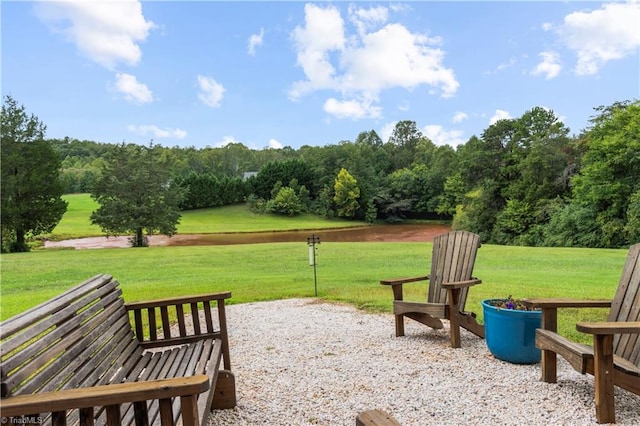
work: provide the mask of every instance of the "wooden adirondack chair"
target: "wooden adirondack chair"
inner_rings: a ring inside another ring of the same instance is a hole
[[[472,277],[472,273],[478,248],[480,247],[480,240],[478,235],[465,231],[454,231],[436,237],[433,242],[433,249],[430,275],[416,277],[381,280],[381,284],[392,286],[394,298],[393,302],[395,319],[396,336],[404,336],[404,320],[405,316],[435,329],[444,328],[441,319],[448,319],[450,323],[450,332],[451,346],[458,349],[461,345],[460,336],[460,325],[480,337],[484,338],[484,327],[476,322],[474,313],[464,312],[469,287],[482,283],[480,279]],[[403,300],[403,284],[429,280],[427,302],[412,302]]]
[[[618,386],[640,396],[640,244],[635,244],[630,249],[613,301],[579,301],[560,299],[528,299],[527,302],[543,309],[542,329],[536,330],[536,346],[542,350],[542,380],[549,383],[555,383],[557,379],[556,353],[567,360],[576,371],[593,375],[595,379],[595,397],[596,415],[598,423],[615,423],[614,386]],[[593,334],[594,343],[592,347],[575,343],[557,334],[557,309],[565,307],[610,307],[608,322],[579,322],[576,326],[577,331]]]

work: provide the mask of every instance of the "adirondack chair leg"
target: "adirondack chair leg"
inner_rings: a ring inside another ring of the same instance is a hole
[[[395,315],[395,321],[396,337],[400,337],[405,335],[404,328],[404,315]]]
[[[547,383],[557,383],[557,353],[549,350],[541,350],[541,366],[542,380]],[[557,308],[544,308],[542,314],[542,320],[541,325],[542,329],[549,330],[557,333]]]
[[[404,315],[395,315],[395,323],[396,337],[400,337],[405,335],[404,326]],[[392,288],[394,296],[395,301],[403,301],[403,288],[402,283],[398,285],[393,285]]]
[[[449,292],[449,296],[448,300],[449,308],[450,335],[451,345],[452,348],[461,348],[461,341],[459,319],[459,309],[460,293],[460,289],[450,289]]]
[[[598,423],[615,423],[615,411],[613,373],[613,335],[594,335],[594,362],[595,396],[596,416]]]

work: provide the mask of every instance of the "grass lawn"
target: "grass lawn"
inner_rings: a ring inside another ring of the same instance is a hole
[[[306,242],[223,246],[163,247],[91,250],[39,250],[28,253],[5,254],[1,256],[2,282],[0,289],[0,318],[5,319],[39,303],[98,273],[111,273],[121,282],[126,300],[133,301],[180,295],[229,290],[233,295],[230,303],[239,303],[295,297],[310,297],[314,295],[313,269],[308,264]],[[479,250],[475,273],[484,283],[471,289],[466,309],[476,312],[482,321],[481,299],[513,295],[517,298],[538,296],[601,299],[609,299],[613,296],[626,256],[625,250],[540,248],[485,245]],[[318,294],[324,299],[349,303],[367,310],[391,312],[392,296],[390,288],[378,284],[379,279],[426,274],[428,270],[431,243],[377,243],[322,243],[318,250]],[[605,320],[606,310],[583,310],[567,309],[561,311],[559,328],[561,333],[586,342],[574,329],[577,320]],[[426,289],[424,283],[406,284],[409,294],[405,300],[424,300]]]
[[[131,301],[228,290],[233,294],[230,304],[296,297],[312,297],[314,293],[313,269],[308,264],[306,242],[217,246],[162,247],[91,250],[35,250],[30,253],[3,254],[0,258],[2,281],[0,288],[0,319],[4,320],[46,300],[98,273],[111,273],[121,282],[125,299]],[[482,322],[481,299],[502,297],[552,297],[602,299],[612,299],[628,250],[508,247],[484,244],[479,251],[474,273],[484,284],[471,288],[466,309],[476,312]],[[431,243],[350,243],[324,242],[318,248],[318,296],[327,300],[345,302],[372,312],[392,312],[392,291],[386,286],[379,285],[380,279],[428,274],[431,251]],[[238,232],[325,228],[353,226],[354,222],[319,218],[311,215],[289,218],[252,214],[244,205],[185,212],[179,227],[180,233]],[[90,224],[89,215],[97,206],[87,193],[64,196],[69,202],[68,211],[50,238],[56,239],[101,235],[100,229]],[[605,320],[606,310],[591,309],[587,310],[566,309],[560,311],[559,332],[587,343],[589,338],[574,331],[578,320]],[[405,285],[405,299],[419,301],[426,299],[426,282]]]
[[[272,215],[259,215],[252,213],[246,205],[235,205],[224,207],[184,211],[177,232],[184,234],[234,232],[243,232],[296,230],[334,228],[360,226],[367,225],[363,222],[357,222],[338,219],[326,219],[315,215],[307,214],[297,216],[292,218]],[[104,235],[99,226],[90,224],[90,214],[100,206],[87,194],[69,194],[62,197],[69,203],[67,212],[54,230],[47,238],[54,240],[99,236]]]

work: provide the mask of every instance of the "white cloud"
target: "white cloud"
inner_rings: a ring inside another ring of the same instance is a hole
[[[485,75],[493,75],[499,72],[509,68],[513,66],[517,63],[517,58],[512,56],[508,61],[498,64],[495,70],[491,70],[487,71],[484,72]]]
[[[275,149],[279,149],[283,147],[283,145],[277,140],[273,138],[271,138],[268,143],[269,147]]]
[[[372,7],[368,9],[358,8],[353,4],[348,7],[348,12],[350,20],[356,27],[360,35],[365,34],[367,31],[380,26],[388,21],[388,9],[382,6]]]
[[[338,118],[350,118],[354,119],[371,118],[376,118],[380,117],[382,108],[377,106],[372,106],[372,101],[368,100],[361,101],[353,100],[340,101],[330,97],[324,104],[324,111],[329,114]]]
[[[136,104],[143,104],[153,102],[153,96],[152,92],[145,84],[138,82],[136,77],[132,75],[124,73],[116,73],[116,80],[114,90],[124,95],[125,99]]]
[[[200,90],[198,94],[198,99],[204,104],[211,107],[220,107],[223,97],[225,90],[222,84],[217,83],[213,78],[200,75],[198,75],[198,85]]]
[[[574,12],[566,16],[558,32],[562,40],[568,48],[576,52],[577,58],[575,73],[579,75],[595,75],[603,65],[609,61],[623,58],[629,55],[637,54],[640,47],[640,2],[630,1],[626,3],[609,3],[596,10]]]
[[[546,22],[541,25],[541,29],[544,31],[549,31],[553,29],[553,24],[548,22]]]
[[[378,133],[381,139],[384,143],[388,142],[389,138],[391,137],[396,126],[398,122],[399,121],[394,121],[387,123],[382,127]]]
[[[95,1],[43,2],[36,3],[35,8],[36,15],[54,32],[64,35],[68,41],[72,42],[83,55],[109,69],[114,69],[117,64],[135,65],[140,61],[142,54],[139,44],[146,40],[150,30],[156,27],[154,23],[145,19],[142,12],[142,4],[136,0],[121,0],[119,1],[99,2]]]
[[[463,112],[456,112],[453,117],[452,120],[453,123],[459,123],[469,118],[468,114],[467,114]]]
[[[263,42],[264,34],[264,28],[261,28],[259,34],[255,34],[251,35],[248,41],[248,54],[252,56],[254,56],[257,47],[262,46]]]
[[[221,148],[233,143],[242,143],[232,136],[223,136],[222,140],[216,144],[215,143],[215,147]]]
[[[559,62],[559,56],[557,52],[551,51],[543,51],[537,55],[542,58],[542,61],[537,65],[535,69],[530,72],[533,76],[544,75],[547,80],[554,78],[561,72],[562,66]]]
[[[492,117],[490,118],[489,123],[491,126],[500,120],[506,119],[510,119],[512,118],[509,112],[504,110],[497,109]]]
[[[307,3],[305,7],[305,27],[296,27],[292,34],[297,56],[297,62],[304,72],[306,79],[294,82],[289,89],[290,99],[297,100],[304,95],[321,90],[329,90],[339,93],[342,99],[338,100],[332,97],[325,102],[325,111],[333,111],[338,118],[367,118],[380,116],[382,109],[377,105],[381,91],[398,87],[411,90],[422,85],[428,86],[445,97],[453,96],[459,86],[453,71],[443,65],[444,53],[439,47],[441,38],[412,32],[403,25],[395,23],[388,23],[388,9],[383,7],[364,9],[351,5],[348,9],[349,18],[356,28],[356,34],[348,33],[343,19],[338,8],[331,5],[324,7]]]
[[[315,90],[322,89],[335,88],[334,75],[335,71],[329,59],[329,52],[336,50],[342,50],[346,41],[344,33],[344,22],[338,9],[333,6],[329,6],[325,9],[308,3],[305,7],[305,28],[296,27],[292,34],[297,52],[297,64],[301,66],[308,80],[295,82],[289,93],[291,98],[296,99]]]
[[[187,136],[187,132],[183,130],[179,129],[160,128],[155,125],[130,125],[126,128],[130,131],[136,133],[140,135],[145,136],[150,134],[154,138],[159,139],[168,138],[183,139]]]
[[[453,147],[463,144],[466,142],[462,137],[464,132],[460,130],[445,130],[442,126],[438,125],[426,125],[422,130],[423,135],[430,139],[435,145],[440,146],[449,145]]]

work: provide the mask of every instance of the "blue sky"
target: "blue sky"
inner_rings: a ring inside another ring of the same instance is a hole
[[[2,45],[2,95],[11,95],[47,125],[47,138],[69,137],[110,143],[129,142],[188,147],[220,146],[238,141],[253,149],[328,145],[355,139],[361,131],[375,130],[386,141],[398,120],[412,120],[435,144],[456,146],[479,134],[498,118],[516,118],[537,105],[551,109],[576,135],[587,126],[594,107],[640,97],[640,2],[393,2],[269,2],[166,1],[144,2],[123,0],[106,2],[85,1],[69,3],[1,1]]]

